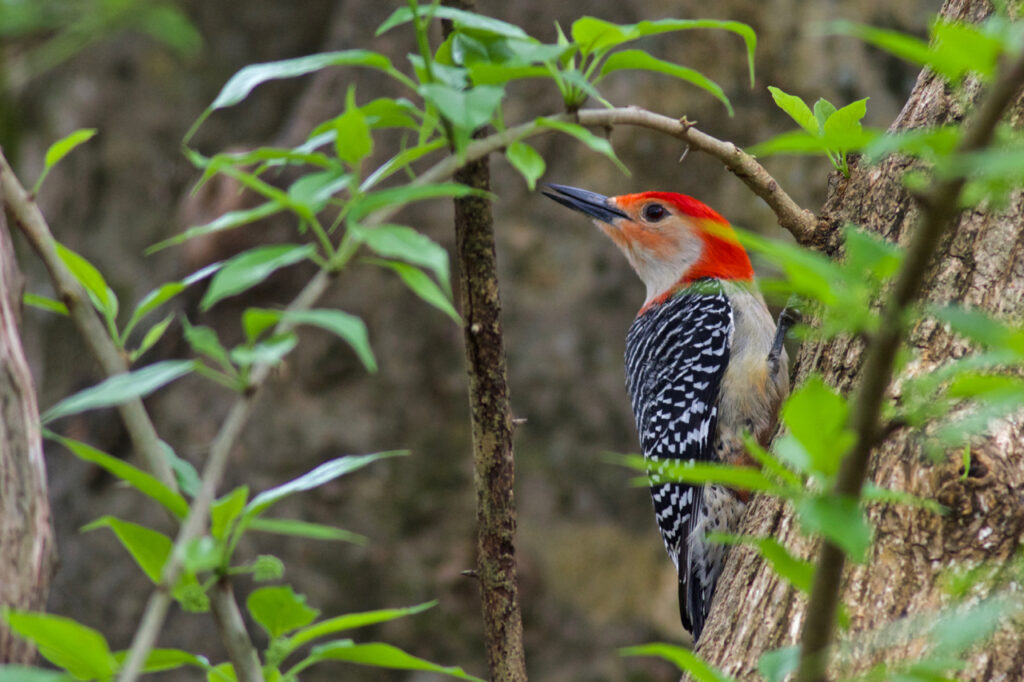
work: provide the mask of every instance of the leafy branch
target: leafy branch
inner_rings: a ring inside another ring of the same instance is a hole
[[[958,203],[967,181],[967,176],[958,175],[937,180],[921,200],[922,216],[908,247],[893,289],[883,306],[881,320],[876,333],[867,346],[861,371],[862,381],[854,397],[850,423],[857,440],[844,457],[834,488],[835,495],[859,498],[867,473],[870,453],[877,440],[883,397],[891,381],[897,351],[903,338],[905,313],[919,293],[932,256],[939,244],[942,233],[959,212]],[[832,638],[845,554],[835,544],[826,541],[821,548],[813,588],[802,631],[800,663],[796,678],[798,682],[816,682],[824,679],[827,666],[826,653]],[[970,154],[988,146],[1004,113],[1024,86],[1024,57],[1020,57],[1001,72],[970,122],[956,151],[961,154]]]

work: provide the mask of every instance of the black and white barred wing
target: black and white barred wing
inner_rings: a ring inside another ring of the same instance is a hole
[[[664,302],[651,307],[635,320],[628,333],[626,360],[627,382],[644,456],[647,460],[656,517],[667,551],[678,569],[686,564],[686,539],[693,528],[702,502],[702,488],[664,481],[665,462],[674,460],[693,461],[713,461],[718,415],[718,396],[729,357],[734,326],[731,303],[719,288],[702,287],[699,292],[680,293]]]

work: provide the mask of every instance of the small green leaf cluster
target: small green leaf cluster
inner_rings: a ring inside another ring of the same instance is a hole
[[[877,132],[863,129],[861,121],[866,114],[867,97],[838,109],[826,99],[819,98],[812,109],[799,97],[786,93],[774,86],[769,86],[769,90],[776,104],[800,126],[801,130],[781,134],[749,149],[750,154],[764,156],[781,153],[797,153],[812,154],[825,153],[835,168],[848,177],[850,172],[846,152],[861,149],[878,136]]]
[[[775,154],[826,154],[836,169],[849,176],[848,152],[862,152],[872,164],[892,153],[904,153],[918,158],[932,166],[937,177],[967,176],[971,180],[962,198],[964,205],[975,205],[985,199],[1000,205],[1011,189],[1023,183],[1021,157],[1024,146],[1019,135],[1009,128],[1002,130],[1000,143],[975,154],[956,156],[952,154],[962,134],[961,126],[939,126],[934,128],[909,130],[887,135],[878,130],[862,128],[861,121],[866,113],[866,98],[838,108],[820,97],[812,109],[800,98],[769,86],[774,102],[800,126],[800,130],[783,133],[752,147],[750,153],[763,156]],[[967,78],[989,83],[994,77],[1001,59],[1017,54],[1024,43],[1020,23],[1012,19],[1004,7],[977,24],[937,19],[931,22],[928,41],[898,31],[840,21],[829,24],[831,33],[855,37],[894,56],[931,69],[956,89],[962,88]],[[908,174],[907,183],[916,188],[924,186],[928,181],[915,174]]]
[[[314,489],[384,458],[408,454],[404,450],[335,458],[288,482],[250,497],[248,486],[240,486],[216,500],[211,509],[209,532],[183,548],[185,571],[177,583],[168,587],[184,610],[204,612],[210,609],[208,593],[221,578],[251,574],[258,582],[280,580],[285,567],[276,557],[264,556],[237,565],[232,558],[243,533],[252,531],[287,535],[318,540],[365,544],[367,538],[340,528],[296,519],[270,518],[264,515],[273,505],[294,494]],[[344,631],[419,613],[434,605],[435,601],[412,607],[351,614],[325,619],[288,585],[258,587],[247,598],[247,607],[254,621],[267,632],[269,642],[264,652],[264,674],[267,680],[294,680],[301,671],[320,661],[335,660],[406,670],[428,670],[463,679],[477,680],[460,669],[436,665],[383,643],[358,644],[349,639],[331,641],[314,646],[286,671],[281,666],[312,641]],[[43,657],[78,680],[108,680],[117,674],[126,652],[112,652],[102,633],[61,616],[10,610],[3,615],[12,630],[35,644]],[[180,523],[190,511],[187,498],[138,468],[79,441],[47,433],[82,460],[97,465],[162,506]],[[83,526],[82,531],[109,529],[152,583],[159,586],[173,546],[172,538],[159,531],[108,515]],[[166,671],[188,666],[204,669],[210,680],[236,680],[230,662],[213,666],[207,658],[171,648],[151,651],[143,672]],[[0,666],[0,680],[16,672]],[[23,679],[36,679],[30,670]]]

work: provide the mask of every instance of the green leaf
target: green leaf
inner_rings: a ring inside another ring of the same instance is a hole
[[[284,318],[295,324],[315,326],[335,334],[348,343],[353,349],[368,371],[374,374],[377,370],[377,364],[369,342],[367,329],[364,322],[359,317],[337,310],[316,309],[301,311],[287,311],[283,314]]]
[[[784,132],[747,149],[748,153],[754,156],[762,157],[779,154],[792,154],[815,155],[825,153],[829,149],[824,140],[819,136],[809,134],[802,130]]]
[[[862,147],[865,143],[865,139],[861,121],[866,114],[866,105],[868,98],[863,98],[842,107],[830,115],[823,125],[824,138],[829,148],[836,150],[849,150]]]
[[[666,19],[654,21],[644,21],[630,25],[618,25],[586,15],[574,22],[571,28],[571,32],[574,42],[578,43],[585,54],[604,51],[615,46],[646,36],[682,30],[701,29],[714,29],[730,31],[742,37],[746,45],[750,83],[754,86],[754,54],[756,47],[756,34],[750,26],[741,22],[709,19],[692,20]]]
[[[931,27],[932,41],[931,50],[933,54],[932,63],[952,80],[959,80],[966,74],[972,72],[981,75],[985,81],[995,77],[999,60],[1004,50],[1004,46],[998,38],[986,32],[983,27],[960,22],[937,21]]]
[[[403,169],[424,156],[446,146],[446,142],[440,138],[431,142],[426,142],[404,150],[394,156],[371,173],[362,183],[359,188],[360,192],[366,192],[394,173]]]
[[[86,289],[95,307],[110,321],[115,320],[118,310],[118,299],[103,277],[97,269],[83,257],[59,243],[53,242],[58,255],[78,282]]]
[[[774,571],[799,590],[807,594],[811,592],[815,567],[813,563],[794,556],[779,541],[772,537],[758,538],[748,536],[732,535],[720,533],[713,533],[708,536],[711,541],[731,545],[740,544],[753,546],[764,559],[770,563]]]
[[[337,616],[309,626],[296,632],[282,643],[285,657],[299,647],[318,638],[342,631],[376,624],[393,620],[422,612],[435,606],[438,601],[431,601],[418,605],[404,608],[386,609]]]
[[[42,414],[41,420],[44,424],[61,417],[103,407],[119,405],[136,398],[142,398],[169,383],[192,372],[196,366],[193,361],[174,360],[158,362],[141,369],[113,376],[98,384],[66,398]]]
[[[784,682],[789,676],[795,672],[799,664],[800,646],[788,646],[766,652],[759,658],[757,667],[762,676],[769,682]]]
[[[814,116],[818,126],[818,133],[823,135],[825,122],[833,114],[837,111],[835,106],[830,102],[824,98],[820,98],[815,102],[814,109]]]
[[[928,63],[931,53],[927,42],[913,36],[894,30],[881,29],[866,25],[858,24],[846,21],[835,21],[828,25],[831,32],[839,34],[850,35],[892,54],[902,59],[923,65]]]
[[[530,39],[528,35],[519,27],[503,21],[464,10],[442,5],[425,5],[417,7],[416,11],[419,17],[425,17],[451,20],[457,28],[488,33],[515,38]],[[412,21],[413,13],[410,7],[401,7],[393,12],[377,30],[374,35],[378,36],[397,26]]]
[[[691,650],[676,645],[660,643],[654,643],[629,647],[618,650],[621,656],[643,656],[657,657],[672,663],[682,672],[689,673],[696,682],[732,682],[734,679],[706,662]]]
[[[542,127],[548,127],[572,136],[582,142],[591,149],[604,155],[614,162],[619,169],[626,175],[630,175],[628,168],[619,160],[608,140],[597,136],[584,127],[574,123],[540,117],[535,122]]]
[[[288,189],[288,196],[297,204],[307,207],[311,215],[320,212],[335,195],[349,187],[353,179],[352,175],[344,172],[343,168],[335,168],[313,173],[307,173],[295,181]]]
[[[145,255],[150,255],[167,247],[179,244],[194,238],[243,226],[280,212],[286,207],[276,201],[270,201],[253,208],[230,211],[223,214],[211,222],[203,225],[190,227],[180,234],[152,245],[145,250]]]
[[[137,359],[143,355],[162,338],[174,318],[174,314],[172,311],[160,321],[153,325],[145,334],[138,348],[130,353],[130,358],[133,363]]]
[[[898,245],[888,241],[879,235],[860,229],[851,223],[844,231],[844,241],[846,249],[846,268],[852,277],[862,280],[866,277],[881,281],[887,280],[895,275],[902,261],[903,251]]]
[[[23,295],[23,304],[42,310],[68,316],[69,312],[65,304],[59,301],[43,296],[26,292]]]
[[[847,427],[849,408],[845,399],[825,384],[819,375],[812,375],[797,389],[792,393],[780,411],[782,417],[790,432],[788,438],[781,439],[776,448],[779,455],[803,472],[818,474],[829,482],[837,472],[842,458],[857,439]]]
[[[230,351],[230,357],[233,363],[241,367],[250,367],[257,364],[275,366],[280,363],[283,358],[294,349],[298,342],[297,334],[290,331],[273,335],[266,339],[255,344],[238,346]]]
[[[971,607],[954,609],[937,620],[931,629],[930,635],[936,646],[936,650],[948,655],[958,655],[976,643],[987,639],[1001,625],[1002,621],[1015,611],[1019,613],[1019,601],[996,594]]]
[[[220,342],[215,331],[209,327],[192,325],[183,317],[183,332],[186,340],[193,352],[209,357],[217,363],[227,372],[234,373],[234,368],[226,350]]]
[[[247,607],[254,620],[267,631],[271,638],[276,638],[298,628],[306,626],[318,616],[319,610],[307,606],[305,596],[296,594],[290,586],[272,586],[255,589],[247,598]]]
[[[881,487],[870,481],[866,481],[860,497],[867,502],[876,502],[898,504],[925,509],[937,514],[944,514],[949,510],[934,500],[920,497],[904,491],[899,491]],[[966,463],[965,472],[969,465],[969,458]]]
[[[184,495],[194,498],[198,493],[201,483],[198,473],[193,465],[189,462],[177,456],[173,449],[165,441],[160,441],[160,445],[169,464],[174,473],[179,488]]]
[[[258,308],[247,308],[244,312],[242,318],[242,324],[247,339],[250,343],[256,341],[263,333],[272,328],[278,323],[283,315],[283,311]]]
[[[420,90],[425,99],[432,103],[455,130],[460,150],[476,129],[490,122],[504,95],[503,86],[487,85],[480,85],[467,90],[437,83],[429,83],[421,86]]]
[[[226,662],[207,670],[207,682],[238,682],[238,679],[234,671],[233,664]]]
[[[408,455],[408,450],[396,450],[364,455],[353,455],[340,457],[330,460],[297,478],[284,484],[260,493],[247,504],[244,513],[249,518],[257,516],[275,503],[290,495],[315,488],[361,468],[373,462],[390,457]]]
[[[242,512],[248,499],[249,489],[244,485],[236,488],[213,503],[210,508],[211,534],[216,540],[224,539],[230,529],[233,522]]]
[[[800,521],[805,530],[824,537],[840,548],[853,561],[859,563],[863,562],[871,542],[871,531],[857,502],[854,498],[831,495],[807,496],[796,502],[796,510]]]
[[[1008,326],[981,310],[949,305],[951,306],[928,306],[928,312],[941,321],[950,325],[951,329],[969,339],[990,348],[1010,351],[1018,356],[1024,356],[1024,328]]]
[[[457,324],[461,324],[462,320],[452,304],[447,294],[419,268],[401,262],[376,259],[366,259],[367,262],[389,268],[398,274],[409,289],[422,299],[445,313],[454,320]]]
[[[139,566],[154,584],[159,584],[164,564],[169,556],[173,545],[171,539],[162,533],[131,522],[121,520],[110,515],[106,515],[84,526],[81,530],[85,532],[101,528],[111,529]]]
[[[99,632],[67,618],[48,614],[13,610],[5,611],[4,617],[12,630],[20,636],[30,640],[38,647],[39,654],[58,667],[68,671],[74,677],[81,680],[110,679],[115,672],[116,662],[103,635]]]
[[[644,71],[650,71],[675,77],[710,93],[725,105],[730,117],[733,115],[732,104],[719,84],[697,71],[680,66],[675,63],[654,57],[641,50],[625,50],[611,55],[601,68],[601,77],[614,71],[620,71],[626,69],[636,69]]]
[[[600,78],[613,71],[628,69],[645,70],[669,75],[694,85],[710,93],[724,104],[730,117],[734,114],[731,103],[719,85],[696,70],[658,59],[641,50],[625,50],[611,55],[601,68]]]
[[[506,157],[511,165],[522,175],[531,191],[535,190],[536,182],[544,173],[546,166],[542,156],[526,143],[517,141],[509,145],[506,150]]]
[[[393,646],[381,643],[356,644],[350,640],[339,640],[314,647],[308,658],[314,661],[334,660],[384,668],[404,670],[420,670],[438,673],[475,682],[485,682],[480,679],[464,672],[461,668],[441,666],[411,655]]]
[[[821,119],[816,119],[816,116],[800,97],[786,93],[777,87],[769,86],[768,88],[777,106],[785,112],[805,131],[810,135],[816,137],[821,135]],[[815,113],[818,109],[818,104],[815,104]],[[819,104],[825,101],[819,100]]]
[[[316,540],[331,541],[341,541],[363,546],[367,544],[368,540],[365,536],[339,528],[316,523],[287,519],[275,519],[255,518],[248,522],[247,528],[254,531],[293,536]]]
[[[946,125],[929,128],[918,128],[888,133],[877,138],[864,148],[864,155],[869,163],[876,163],[890,154],[899,153],[911,155],[933,163],[946,159],[953,153],[960,141],[962,130],[959,125]]]
[[[652,466],[642,455],[619,455],[612,453],[606,453],[605,458],[610,462],[645,472],[650,472],[650,475],[634,479],[634,484],[640,486],[649,486],[654,481],[671,481],[695,484],[713,483],[725,485],[736,489],[783,494],[783,489],[757,468],[748,466],[739,466],[708,462],[691,462],[679,460],[663,460]]]
[[[457,198],[471,195],[489,197],[488,193],[455,182],[447,182],[423,185],[410,185],[388,188],[371,193],[354,200],[349,205],[349,213],[351,220],[358,221],[375,211],[386,207],[396,209],[409,203],[436,198]]]
[[[185,545],[181,554],[182,564],[188,575],[193,576],[198,573],[210,571],[221,566],[225,547],[209,536],[202,536],[190,539]]]
[[[0,664],[0,682],[69,682],[74,679],[64,672],[13,664]]]
[[[46,437],[55,440],[65,447],[81,460],[95,464],[157,502],[181,520],[188,515],[189,506],[184,497],[174,491],[150,474],[122,460],[101,451],[85,443],[46,431]]]
[[[43,182],[53,167],[75,148],[91,139],[97,133],[97,129],[79,129],[52,144],[48,149],[45,155],[44,168],[32,189],[32,194],[38,194]]]
[[[380,54],[365,50],[354,49],[343,51],[318,54],[273,62],[249,65],[240,70],[227,82],[213,102],[193,125],[185,137],[186,143],[212,111],[232,106],[246,99],[254,88],[267,81],[302,76],[332,66],[360,66],[372,68],[394,75],[394,70],[389,59]]]
[[[383,258],[399,259],[412,264],[429,268],[434,274],[448,295],[451,296],[450,272],[449,259],[447,251],[427,236],[409,227],[387,224],[369,228],[353,225],[348,230],[361,243]]]
[[[142,673],[153,673],[173,670],[188,665],[205,669],[210,667],[209,661],[204,656],[200,656],[178,649],[160,648],[151,650],[143,667]],[[128,650],[113,653],[119,665],[127,658]]]
[[[221,300],[245,291],[263,281],[278,269],[306,260],[315,253],[315,247],[311,245],[284,244],[271,246],[257,247],[246,251],[228,260],[215,275],[200,304],[201,310],[205,311]]]
[[[334,119],[334,127],[336,131],[335,150],[338,158],[354,167],[373,152],[373,140],[370,127],[364,114],[356,104],[355,99],[355,85],[349,87],[347,94],[345,112],[340,116]]]
[[[409,100],[402,98],[395,99],[391,98],[378,98],[367,103],[360,108],[366,119],[367,124],[372,128],[406,128],[418,131],[419,125],[415,117],[422,116],[422,112]]]

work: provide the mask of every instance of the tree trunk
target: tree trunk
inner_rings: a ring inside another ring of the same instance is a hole
[[[866,563],[846,569],[841,597],[850,617],[849,639],[902,617],[934,612],[948,603],[940,578],[952,566],[1004,561],[1017,552],[1024,526],[1024,417],[1016,415],[994,422],[971,442],[972,465],[967,476],[962,478],[961,452],[949,452],[937,463],[923,454],[920,434],[903,428],[885,441],[873,454],[870,478],[879,485],[940,502],[951,510],[944,516],[902,505],[871,505],[868,516],[875,529],[875,542]],[[967,210],[948,229],[925,285],[923,297],[935,303],[959,302],[1019,322],[1024,300],[1024,196],[1016,192],[1003,213]],[[797,643],[807,600],[781,579],[749,548],[732,549],[699,650],[708,661],[743,680],[756,677],[757,661],[765,651]],[[834,256],[839,250],[839,233],[848,221],[905,245],[917,220],[918,209],[900,181],[910,164],[905,158],[891,158],[876,167],[854,167],[848,180],[834,178],[819,222],[828,228],[819,247]],[[979,95],[978,88],[968,88],[968,98],[954,96],[937,77],[925,70],[893,128],[911,128],[958,121],[969,115],[963,104]],[[840,339],[825,343],[805,343],[795,364],[797,384],[811,372],[820,372],[828,383],[847,393],[857,378],[863,347],[859,341]],[[1020,679],[1024,668],[1024,640],[1007,627],[983,646],[975,648],[958,680]],[[797,555],[812,559],[817,555],[813,543],[799,533],[791,509],[777,499],[761,496],[752,505],[741,532],[779,538]],[[923,321],[912,330],[909,343],[920,359],[911,363],[903,376],[924,374],[969,350],[967,346],[934,321]],[[919,657],[920,642],[879,646],[868,637],[860,649],[867,657],[855,667],[862,672],[866,664]],[[941,14],[948,19],[978,21],[990,11],[982,0],[947,0]],[[1019,122],[1024,106],[1019,98],[1009,118]]]
[[[0,203],[0,608],[41,609],[45,603],[55,558],[38,411],[34,387],[18,333],[18,315],[22,287],[3,211]],[[34,647],[11,633],[0,619],[0,662],[31,663],[35,657]]]

